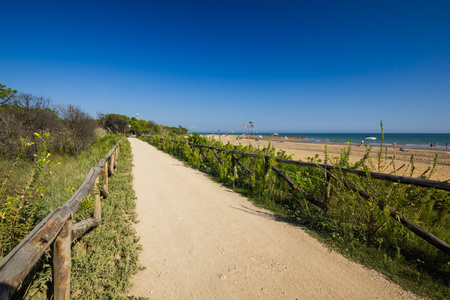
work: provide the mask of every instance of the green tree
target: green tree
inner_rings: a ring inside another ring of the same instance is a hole
[[[10,88],[6,88],[6,85],[2,85],[0,82],[0,104],[1,106],[9,104],[9,103],[14,97],[17,92],[17,90],[13,90]]]
[[[128,132],[129,128],[128,124],[130,120],[127,116],[118,114],[109,114],[101,118],[100,121],[104,129],[113,133],[120,133],[125,134]]]

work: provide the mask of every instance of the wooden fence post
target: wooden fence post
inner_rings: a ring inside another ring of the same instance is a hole
[[[269,175],[270,165],[270,156],[268,155],[264,155],[264,162],[265,174],[265,178],[267,179]]]
[[[270,167],[270,157],[268,155],[264,155],[264,159],[265,173],[267,173]]]
[[[94,219],[101,219],[101,202],[100,195],[98,187],[99,179],[99,177],[97,176],[94,184],[93,191],[95,195],[94,205],[93,209],[93,213]]]
[[[113,151],[110,157],[109,171],[109,175],[112,176],[114,172],[115,155],[115,151]]]
[[[114,164],[114,168],[117,168],[117,165],[119,153],[119,145],[118,145],[115,150],[115,154],[114,158],[115,158]]]
[[[70,299],[70,286],[71,264],[71,243],[72,219],[69,219],[65,224],[59,234],[54,243],[54,256],[53,261],[54,283],[54,299],[57,300],[66,299]]]
[[[102,188],[103,192],[103,198],[107,198],[109,196],[108,179],[108,165],[107,160],[103,166],[102,173],[103,184]]]
[[[331,192],[331,176],[328,171],[329,170],[325,169],[324,178],[325,179],[324,183],[323,198],[324,198],[323,201],[327,207],[329,204],[329,203]]]
[[[234,154],[232,152],[231,154],[231,160],[232,164],[233,172],[234,177],[236,178],[238,177],[237,166]]]

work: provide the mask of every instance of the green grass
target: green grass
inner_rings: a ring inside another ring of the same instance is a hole
[[[199,149],[186,144],[174,143],[158,136],[140,138],[184,161],[193,167],[209,173],[213,179],[232,188],[248,197],[256,204],[274,211],[281,220],[306,225],[310,233],[318,238],[331,248],[363,264],[381,272],[407,289],[421,295],[436,299],[447,299],[450,294],[450,260],[449,256],[425,242],[377,207],[380,201],[387,203],[422,227],[448,243],[450,242],[450,217],[448,213],[450,206],[450,193],[445,191],[416,187],[355,176],[337,172],[338,176],[346,179],[361,189],[365,190],[373,197],[369,200],[365,200],[338,181],[333,179],[331,196],[325,211],[311,204],[299,193],[291,190],[286,183],[270,170],[266,175],[263,159],[240,158],[241,162],[256,173],[252,175],[238,166],[239,177],[233,176],[230,154],[218,153],[222,158],[224,164],[212,163],[200,158]],[[293,166],[275,162],[274,157],[290,159],[282,150],[275,154],[275,149],[271,147],[256,149],[250,146],[236,146],[215,141],[209,141],[198,135],[192,135],[189,141],[231,150],[264,154],[271,156],[271,163],[284,171],[304,190],[318,200],[322,199],[325,183],[323,170],[319,168]],[[379,148],[377,161],[371,161],[369,156],[353,165],[349,163],[350,147],[343,149],[341,157],[331,158],[326,155],[328,164],[367,171],[373,169],[380,171],[391,163],[385,154],[385,148]],[[214,160],[213,151],[203,148],[210,162]],[[319,163],[316,156],[308,161]],[[185,142],[184,138],[174,138]],[[368,147],[368,153],[373,149]]]
[[[96,229],[85,235],[73,246],[72,265],[72,280],[71,291],[72,299],[115,299],[126,298],[126,293],[131,287],[131,276],[136,273],[138,269],[137,262],[139,250],[138,239],[132,225],[137,222],[135,208],[135,195],[132,183],[133,179],[131,172],[132,165],[131,160],[131,149],[128,140],[124,140],[121,144],[118,167],[109,182],[110,197],[102,201],[102,224]]]
[[[139,251],[137,244],[138,239],[132,226],[136,222],[135,205],[135,195],[132,187],[131,162],[131,151],[129,143],[126,139],[121,142],[121,149],[117,168],[113,176],[109,178],[109,186],[110,198],[102,200],[102,224],[94,230],[88,232],[72,245],[72,261],[71,294],[72,299],[111,299],[126,298],[126,293],[131,285],[130,281],[131,275],[137,272],[137,258]],[[89,170],[98,164],[98,160],[108,152],[121,136],[108,135],[95,142],[90,149],[76,158],[72,157],[51,157],[55,161],[63,162],[53,169],[50,178],[46,183],[49,187],[45,195],[45,204],[38,215],[44,217],[49,212],[68,200],[73,193],[84,181]],[[14,295],[14,299],[47,299],[53,296],[52,275],[52,249],[38,262],[21,287]],[[76,220],[92,217],[92,196],[84,201],[81,209],[75,216]],[[27,180],[22,179],[21,175],[32,170],[29,163],[20,162],[17,167],[19,175],[13,174],[10,183],[19,184]],[[3,161],[3,167],[8,164]]]

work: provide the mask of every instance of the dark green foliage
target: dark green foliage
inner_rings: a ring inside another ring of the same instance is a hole
[[[102,128],[112,133],[119,133],[126,134],[129,130],[128,123],[129,125],[130,120],[131,119],[126,116],[117,114],[109,114],[105,116],[103,115],[99,116],[99,121]]]
[[[178,135],[183,135],[187,134],[188,130],[188,129],[183,127],[180,125],[177,127],[167,127],[167,129],[168,131]]]
[[[188,138],[187,140],[192,143],[197,144],[205,144],[206,142],[206,138],[203,137],[198,133],[194,131]]]
[[[17,92],[17,90],[14,90],[10,88],[6,88],[6,85],[2,85],[0,82],[0,105],[9,104],[10,101],[14,96]]]

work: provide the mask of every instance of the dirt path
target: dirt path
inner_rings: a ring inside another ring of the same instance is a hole
[[[335,252],[331,252],[307,234],[300,228],[274,220],[271,213],[252,205],[247,199],[212,181],[205,174],[187,167],[181,162],[139,140],[130,138],[134,159],[134,185],[137,196],[137,211],[141,222],[136,226],[143,248],[140,258],[140,265],[145,266],[133,279],[135,285],[129,295],[149,297],[153,299],[416,299],[413,295],[386,280],[380,275],[346,259]]]

